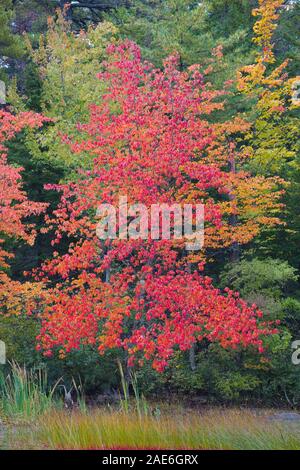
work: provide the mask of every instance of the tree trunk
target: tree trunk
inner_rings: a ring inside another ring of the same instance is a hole
[[[229,256],[230,262],[234,263],[239,261],[240,259],[240,247],[238,243],[237,242],[233,242],[230,248],[230,252]],[[235,155],[236,154],[232,153],[229,158],[229,166],[230,172],[235,174],[236,172],[236,166]],[[232,214],[229,219],[229,223],[232,227],[236,226],[238,222],[238,218],[236,214]],[[230,201],[234,201],[236,197],[235,196],[234,194],[230,194],[229,197]]]

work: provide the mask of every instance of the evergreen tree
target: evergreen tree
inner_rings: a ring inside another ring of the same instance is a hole
[[[1,0],[0,3],[0,79],[4,79],[7,78],[7,73],[11,64],[11,60],[20,58],[24,53],[24,49],[21,42],[19,37],[13,33],[12,29],[13,27],[14,13],[12,0]]]

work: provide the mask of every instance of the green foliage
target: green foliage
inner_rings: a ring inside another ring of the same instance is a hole
[[[48,17],[54,15],[55,11],[58,6],[58,2],[55,0],[45,0],[41,1],[37,0],[14,0],[15,18],[15,28],[19,34],[23,34],[25,32],[30,33],[32,37],[37,36],[45,31],[47,27],[47,21]]]
[[[8,76],[11,69],[14,61],[23,57],[25,50],[24,46],[19,36],[13,33],[12,28],[12,24],[14,17],[13,3],[12,0],[1,0],[0,5],[0,64],[0,79],[8,83]]]
[[[12,32],[11,28],[11,24],[14,17],[13,4],[12,0],[1,0],[0,5],[0,55],[9,58],[17,58],[21,57],[24,52],[20,38]]]
[[[229,373],[222,376],[216,381],[216,389],[220,395],[227,399],[234,399],[238,398],[241,392],[250,392],[258,386],[259,382],[258,378],[250,375],[244,374],[243,376],[242,372],[234,372],[230,371]]]
[[[269,339],[266,345],[269,358],[265,371],[257,369],[260,385],[257,390],[264,397],[271,397],[291,403],[300,399],[299,390],[299,369],[291,363],[291,342],[293,337],[297,339],[300,325],[299,304],[297,297],[297,283],[298,279],[297,270],[284,261],[270,258],[262,259],[253,258],[249,261],[245,259],[238,263],[234,263],[227,266],[221,276],[221,285],[227,285],[240,292],[242,297],[246,298],[249,302],[254,302],[260,307],[268,319],[280,319],[279,334]],[[250,355],[250,367],[256,368]]]
[[[47,364],[49,369],[49,378],[51,378],[51,383],[55,382],[59,376],[63,376],[65,382],[71,386],[73,378],[82,382],[83,389],[87,395],[94,395],[106,393],[118,388],[120,383],[120,378],[117,365],[117,360],[118,356],[117,352],[112,352],[100,357],[97,349],[86,346],[78,350],[74,350],[64,359],[59,359],[55,357],[47,360]]]
[[[210,56],[211,49],[219,44],[223,44],[228,56],[228,64],[237,58],[241,60],[241,54],[251,47],[251,27],[252,23],[250,2],[230,1],[213,2],[209,1],[197,2],[190,0],[152,0],[146,1],[134,0],[130,8],[121,8],[109,13],[107,18],[115,23],[123,37],[129,37],[141,45],[146,58],[159,65],[166,56],[176,51],[180,54],[183,67],[196,63],[201,63]],[[244,63],[245,56],[241,62]]]
[[[68,135],[79,136],[76,126],[79,122],[83,123],[88,119],[90,103],[98,103],[106,86],[97,78],[97,74],[100,70],[100,65],[105,56],[105,48],[109,41],[113,41],[116,30],[113,26],[107,23],[102,23],[94,27],[90,26],[86,33],[75,34],[71,30],[71,25],[60,12],[59,12],[57,18],[50,21],[48,30],[45,38],[41,37],[38,48],[34,50],[28,38],[27,43],[33,64],[28,72],[28,80],[37,73],[39,78],[33,90],[27,81],[27,93],[31,91],[31,101],[19,95],[16,85],[12,83],[8,95],[9,102],[18,110],[31,106],[39,106],[43,114],[51,119],[51,123],[45,126],[42,132],[28,132],[26,142],[32,158],[70,169],[89,165],[84,154],[80,154],[75,157],[71,152],[69,146],[62,141],[62,136]]]
[[[155,64],[160,65],[165,57],[175,51],[180,53],[183,66],[190,65],[195,62],[195,54],[203,54],[203,43],[200,47],[199,36],[201,34],[202,8],[197,2],[189,0],[156,0],[142,1],[138,0],[133,2],[131,8],[121,8],[108,14],[107,18],[115,23],[120,30],[122,37],[129,37],[141,46],[145,57]],[[205,56],[207,57],[209,50],[209,44],[205,43]]]
[[[61,162],[51,162],[39,159],[32,158],[26,145],[26,134],[22,133],[8,143],[8,158],[10,163],[16,166],[23,168],[22,174],[23,180],[23,188],[26,192],[30,200],[44,202],[49,205],[47,211],[50,213],[56,206],[59,199],[56,191],[44,190],[44,185],[52,183],[57,183],[64,177],[65,170]],[[7,241],[7,246],[15,255],[11,263],[11,276],[15,279],[19,280],[24,279],[23,273],[37,267],[41,261],[47,259],[52,253],[53,249],[50,242],[52,234],[45,234],[39,233],[33,246],[14,240]],[[39,232],[44,226],[44,215],[30,217],[31,221]]]
[[[298,279],[295,269],[286,262],[276,259],[267,258],[262,260],[255,258],[249,261],[245,259],[237,263],[233,263],[227,266],[221,275],[221,286],[225,287],[229,285],[234,290],[240,292],[242,296],[247,297],[253,292],[260,293],[263,291],[264,296],[269,294],[272,298],[279,298],[291,288],[295,284]]]
[[[288,71],[291,76],[299,75],[299,52],[300,40],[299,35],[300,13],[300,4],[299,0],[285,2],[290,5],[290,8],[285,8],[281,15],[281,17],[274,35],[275,52],[280,61],[283,61],[287,56],[290,60],[288,66]]]
[[[241,401],[247,397],[247,391],[252,394],[258,390],[261,381],[255,370],[251,370],[249,366],[250,357],[255,368],[261,369],[262,365],[257,355],[250,352],[240,351],[227,351],[216,344],[212,344],[196,353],[196,367],[195,371],[191,371],[186,357],[181,356],[172,371],[172,381],[173,387],[185,393],[199,393],[209,401],[217,401],[223,403],[229,401]]]
[[[283,208],[281,217],[283,224],[275,230],[274,229],[267,231],[262,236],[258,238],[255,244],[255,251],[261,256],[273,256],[273,252],[279,257],[288,261],[287,262],[299,270],[300,264],[300,252],[298,248],[300,243],[300,207],[299,203],[300,195],[300,152],[299,143],[294,152],[295,158],[290,162],[285,164],[282,169],[282,175],[288,183],[283,199]],[[292,139],[291,143],[295,142]]]
[[[294,338],[297,339],[297,335],[299,334],[300,316],[300,300],[295,298],[288,297],[282,301],[282,308],[285,320],[285,322],[288,327],[290,332],[292,333]]]
[[[117,357],[117,353],[110,353],[103,357],[99,357],[98,351],[90,347],[85,347],[78,351],[73,351],[63,360],[56,357],[50,358],[46,358],[36,351],[36,338],[40,329],[40,324],[35,317],[7,317],[0,315],[0,338],[6,345],[7,361],[25,365],[27,369],[40,368],[47,369],[48,381],[49,386],[53,386],[60,377],[63,377],[64,383],[71,387],[74,379],[76,382],[82,382],[83,390],[89,395],[100,393],[106,393],[119,387],[119,375],[116,361]],[[1,367],[6,374],[10,371],[9,365]]]
[[[35,350],[35,337],[37,336],[39,329],[39,323],[34,318],[28,317],[23,317],[15,316],[7,317],[0,314],[0,339],[5,342],[6,346],[7,361],[14,361],[21,364],[26,364],[29,368],[32,367],[40,361],[40,358],[38,354]]]
[[[257,0],[210,0],[203,2],[205,6],[207,16],[206,19],[207,25],[212,25],[212,34],[216,37],[227,37],[231,36],[233,32],[239,29],[246,29],[249,35],[251,34],[251,28],[254,22],[254,19],[252,15],[252,9],[257,6]]]

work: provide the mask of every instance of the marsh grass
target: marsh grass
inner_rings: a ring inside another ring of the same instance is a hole
[[[202,414],[191,412],[162,414],[159,419],[152,416],[141,416],[137,413],[127,413],[97,409],[84,414],[78,411],[70,413],[59,411],[44,416],[32,432],[31,436],[32,442],[38,443],[42,447],[53,449],[197,449],[210,450],[215,449],[252,450],[300,450],[300,428],[296,426],[290,427],[269,422],[267,418],[267,413],[257,416],[250,412],[238,410],[209,410]]]
[[[47,384],[47,376],[44,370],[27,370],[12,362],[10,373],[5,376],[0,374],[0,407],[1,415],[11,420],[6,433],[7,448],[32,449],[166,449],[228,450],[300,450],[300,425],[296,423],[280,424],[267,419],[272,411],[256,411],[236,409],[220,409],[216,408],[200,410],[185,409],[181,404],[169,405],[165,403],[148,403],[140,393],[135,375],[130,377],[133,394],[131,398],[123,372],[120,370],[123,387],[123,395],[120,406],[115,408],[87,408],[81,382],[77,385],[73,379],[73,387],[77,396],[76,409],[63,409],[54,397],[58,382],[50,390]]]
[[[53,395],[57,384],[48,391],[47,384],[47,372],[43,369],[29,370],[12,361],[10,371],[7,375],[0,373],[0,408],[1,416],[8,420],[19,421],[31,421],[50,410],[54,405]]]

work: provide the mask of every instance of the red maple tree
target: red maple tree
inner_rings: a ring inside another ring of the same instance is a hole
[[[200,67],[196,65],[183,72],[178,69],[178,59],[175,55],[167,59],[161,71],[141,59],[139,48],[130,41],[108,47],[109,59],[101,65],[99,77],[107,86],[99,106],[91,105],[89,123],[79,125],[83,138],[76,142],[65,136],[73,152],[90,154],[90,169],[79,172],[77,181],[54,187],[62,192],[61,203],[48,222],[49,229],[56,229],[55,245],[67,237],[70,241],[68,254],[55,256],[45,264],[36,279],[42,280],[47,288],[39,346],[48,356],[57,347],[61,356],[82,344],[97,345],[101,353],[110,348],[123,348],[128,352],[128,365],[150,360],[156,370],[163,370],[175,349],[188,350],[196,342],[206,338],[211,341],[218,341],[223,347],[254,346],[263,350],[263,336],[274,332],[274,327],[266,322],[255,305],[249,306],[232,291],[220,292],[203,272],[207,250],[229,247],[234,243],[248,243],[265,225],[277,223],[276,212],[281,191],[276,191],[277,180],[251,176],[238,165],[245,157],[237,148],[234,134],[247,131],[250,125],[238,117],[230,122],[214,124],[213,114],[223,109],[225,92],[212,89]],[[149,209],[152,204],[205,204],[205,248],[198,253],[185,250],[185,240],[120,239],[100,241],[96,233],[96,211],[100,203],[118,204],[120,196],[127,196],[129,204],[144,203]],[[235,171],[230,167],[234,155]]]

